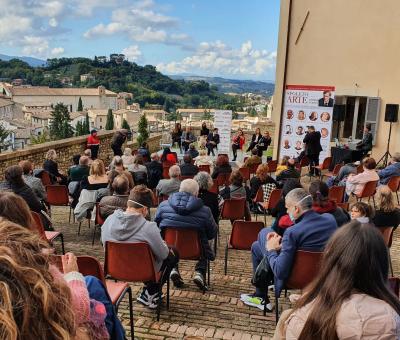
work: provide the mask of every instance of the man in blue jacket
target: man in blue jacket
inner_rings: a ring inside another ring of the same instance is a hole
[[[285,203],[289,217],[294,222],[293,226],[288,228],[282,238],[270,228],[265,228],[259,233],[257,241],[253,243],[252,250],[253,270],[255,271],[262,259],[266,256],[268,261],[271,273],[271,278],[274,278],[275,286],[275,293],[279,296],[284,286],[285,281],[289,278],[295,256],[297,250],[322,251],[331,235],[336,231],[337,225],[334,217],[330,214],[325,213],[320,215],[312,210],[312,197],[303,188],[297,188],[290,191],[285,198]],[[266,283],[263,287],[257,287],[255,294],[242,294],[241,299],[245,304],[263,309]],[[272,306],[267,300],[267,311],[272,311]]]
[[[202,290],[207,289],[205,279],[207,264],[207,260],[215,260],[215,255],[208,242],[216,237],[217,226],[209,207],[205,206],[202,200],[198,198],[199,186],[195,180],[191,179],[187,179],[181,182],[179,192],[172,194],[167,201],[162,202],[156,212],[155,221],[162,230],[168,227],[193,229],[197,229],[199,233],[203,253],[202,257],[197,263],[195,268],[194,283]],[[171,271],[171,280],[174,282],[182,281],[177,267]]]
[[[383,185],[388,183],[391,177],[396,176],[400,176],[400,152],[399,154],[398,152],[393,155],[391,160],[388,166],[385,168],[379,171],[378,174],[380,178],[379,184],[383,184]]]

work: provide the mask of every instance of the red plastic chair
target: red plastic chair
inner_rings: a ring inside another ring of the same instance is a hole
[[[396,193],[396,197],[397,197],[398,204],[400,204],[398,193],[398,192],[400,188],[400,176],[392,176],[389,180],[387,184],[391,191]]]
[[[337,205],[337,207],[339,207],[346,211],[350,210],[349,209],[349,203],[347,202],[344,202],[340,203],[336,203]]]
[[[285,284],[285,289],[298,289],[302,290],[316,277],[319,271],[320,267],[320,263],[322,258],[323,252],[316,252],[300,250],[297,250],[292,266],[290,275]],[[279,310],[278,306],[279,304],[278,297],[279,297],[276,293],[275,298],[275,303],[276,323],[278,323],[279,317]],[[264,315],[266,315],[266,303],[264,306]]]
[[[390,248],[391,248],[394,230],[394,227],[380,227],[378,228],[381,233],[385,243],[388,249],[389,262],[391,273],[392,277],[393,275],[393,269],[391,257],[390,252]]]
[[[230,183],[229,179],[231,174],[232,173],[220,173],[215,180],[218,184],[218,186],[228,186]]]
[[[220,219],[227,219],[232,221],[244,219],[245,215],[245,206],[246,202],[245,199],[225,199],[221,211],[220,215]]]
[[[94,244],[94,242],[97,229],[101,229],[101,227],[104,223],[105,220],[102,217],[100,213],[100,209],[99,202],[97,202],[96,205],[95,223],[93,231],[92,242],[92,247]]]
[[[282,195],[282,189],[274,189],[270,194],[268,201],[264,202],[262,205],[264,209],[264,222],[266,225],[266,215],[271,213],[271,210],[276,207]]]
[[[340,163],[335,165],[333,170],[334,171],[330,172],[329,171],[322,175],[322,177],[326,177],[330,178],[331,177],[336,176],[340,173],[339,172],[343,165],[344,164]]]
[[[32,218],[33,218],[34,226],[41,237],[42,239],[47,241],[52,247],[53,245],[53,241],[58,238],[60,238],[61,242],[62,250],[62,254],[65,254],[64,243],[63,235],[61,232],[55,231],[45,231],[43,223],[40,214],[33,211],[31,211]]]
[[[272,161],[268,161],[267,163],[269,171],[267,171],[271,174],[275,172],[276,172],[278,164],[278,161],[276,160],[270,160]]]
[[[170,227],[166,227],[163,231],[164,239],[167,245],[174,248],[178,250],[180,260],[199,260],[203,257],[201,243],[198,231],[195,229],[178,228]],[[210,286],[210,264],[207,259],[207,278],[208,286]],[[207,289],[206,287],[203,291],[204,294]]]
[[[169,173],[169,168],[172,166],[168,165],[167,165],[163,163],[163,167],[162,178],[164,179],[168,179],[170,178]]]
[[[262,189],[261,185],[257,192],[255,197],[253,199],[253,204],[256,205],[259,203],[260,203],[264,202],[264,198],[263,187]],[[255,213],[255,218],[257,222],[258,215],[259,214]]]
[[[211,172],[210,165],[200,165],[198,166],[199,170],[200,171],[204,171],[208,173],[210,173]]]
[[[217,180],[213,180],[213,184],[211,188],[210,187],[209,191],[217,194],[219,193],[219,188]]]
[[[51,206],[69,206],[69,224],[71,220],[72,208],[70,205],[69,198],[69,194],[67,186],[63,185],[48,185],[44,188],[46,188],[47,198],[47,203]]]
[[[83,255],[85,256],[77,256],[78,271],[83,275],[86,276],[90,275],[95,277],[102,281],[106,288],[112,302],[115,307],[117,313],[120,304],[126,293],[128,293],[129,301],[130,322],[131,334],[131,339],[134,340],[133,308],[132,297],[132,291],[130,286],[125,282],[118,282],[114,280],[106,280],[103,269],[100,263],[95,257],[89,256]],[[61,272],[63,272],[61,256],[54,256],[55,265],[58,267]]]
[[[43,170],[40,175],[40,178],[42,182],[43,186],[51,185],[52,183],[52,181],[50,175],[48,171]]]
[[[250,169],[247,167],[242,167],[238,169],[238,170],[242,176],[245,183],[246,182],[250,180]]]
[[[256,172],[259,165],[263,163],[257,163],[255,164],[251,164],[249,167],[250,175],[254,175]]]
[[[159,321],[161,308],[162,296],[161,273],[156,271],[154,257],[149,245],[143,242],[132,243],[128,242],[123,242],[107,241],[105,245],[105,254],[104,273],[115,280],[129,282],[154,282],[158,284],[159,288],[159,297],[157,311],[157,321]],[[167,309],[169,309],[169,277],[167,280]]]
[[[259,233],[264,227],[264,223],[262,222],[247,221],[241,220],[236,220],[233,224],[231,234],[229,238],[227,238],[227,242],[225,250],[225,261],[224,272],[227,276],[228,256],[228,249],[245,250],[251,250],[252,245],[257,239]]]
[[[308,166],[309,166],[310,162],[308,158],[307,157],[303,157],[300,161],[296,166],[297,170],[301,172],[302,168]]]
[[[362,191],[359,195],[356,195],[357,201],[362,201],[363,198],[368,198],[368,203],[370,202],[371,196],[372,198],[375,209],[376,206],[374,196],[376,192],[376,188],[378,183],[378,181],[370,181],[366,183]]]
[[[330,188],[329,189],[328,199],[335,201],[337,203],[343,203],[345,191],[345,186],[334,186]]]
[[[330,166],[332,161],[332,157],[326,157],[323,161],[322,165],[315,166],[315,170],[316,169],[320,171],[320,180],[322,180],[322,171],[324,170],[328,170]]]

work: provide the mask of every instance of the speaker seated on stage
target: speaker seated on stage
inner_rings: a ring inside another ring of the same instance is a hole
[[[357,149],[362,151],[364,156],[368,154],[372,149],[373,136],[371,132],[371,125],[367,123],[364,129],[364,134],[362,139],[360,143],[358,144],[357,145]]]

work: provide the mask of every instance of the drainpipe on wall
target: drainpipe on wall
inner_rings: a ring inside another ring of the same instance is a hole
[[[288,19],[288,25],[286,41],[285,57],[284,68],[283,80],[282,89],[281,108],[280,113],[280,120],[279,129],[278,140],[277,149],[278,153],[277,154],[277,158],[279,161],[279,152],[281,140],[281,134],[282,120],[285,101],[286,82],[287,74],[287,69],[289,50],[290,37],[291,23],[292,4],[292,0],[289,0]]]

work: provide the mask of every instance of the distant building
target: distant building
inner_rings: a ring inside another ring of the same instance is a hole
[[[215,109],[206,109],[204,108],[200,109],[184,108],[182,109],[178,109],[177,108],[176,113],[178,113],[183,117],[181,118],[185,118],[190,121],[199,120],[203,119],[204,116],[206,111],[212,116],[214,115]]]
[[[119,109],[121,110],[114,111],[114,116],[115,128],[119,129],[122,128],[122,123],[124,119],[125,119],[131,128],[136,129],[141,114],[140,114],[139,110],[138,110]]]
[[[138,103],[133,103],[129,105],[127,105],[126,109],[131,110],[139,111],[140,109],[140,104]]]
[[[82,82],[93,81],[95,80],[95,76],[89,73],[85,74],[80,75],[80,81]]]
[[[51,88],[43,86],[21,86],[15,87],[6,83],[0,83],[0,92],[4,91],[14,102],[26,105],[55,105],[58,103],[62,103],[67,106],[70,112],[77,111],[79,99],[81,97],[84,108],[108,109],[117,109],[117,93],[108,90],[101,86],[97,88]]]
[[[103,129],[104,129],[106,124],[107,118],[108,109],[88,109],[88,114],[90,122],[90,128]]]
[[[133,97],[134,96],[130,93],[126,92],[119,92],[117,95],[117,110],[124,109],[128,108],[127,107],[127,101],[132,99]]]
[[[0,96],[0,119],[6,119],[23,118],[22,107],[22,105],[16,103],[10,99],[8,98],[1,98]]]
[[[98,56],[97,58],[98,62],[102,63],[106,63],[107,61],[107,57],[105,56]]]
[[[142,114],[145,114],[148,121],[156,121],[165,120],[168,113],[169,112],[167,112],[163,110],[156,110],[144,109],[143,111],[142,109]]]
[[[113,61],[118,64],[122,64],[125,59],[125,55],[123,54],[110,54],[110,61]]]

